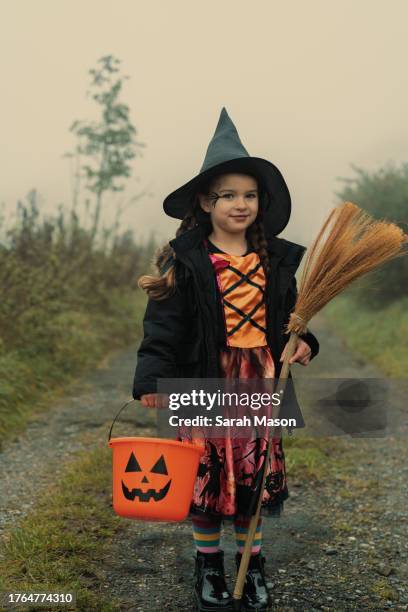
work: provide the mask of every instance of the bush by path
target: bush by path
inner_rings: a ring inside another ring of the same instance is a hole
[[[12,228],[4,231],[0,251],[0,439],[22,428],[31,414],[34,404],[48,403],[48,395],[98,361],[107,351],[137,341],[146,296],[137,287],[137,278],[145,270],[151,257],[152,246],[142,247],[134,242],[130,232],[115,237],[107,232],[96,247],[90,232],[81,227],[74,214],[67,219],[62,209],[55,219],[40,219],[35,193],[31,193],[28,205],[19,204],[17,220]]]
[[[365,170],[352,164],[352,168],[356,172],[356,176],[352,178],[340,178],[346,185],[336,195],[343,201],[352,201],[376,218],[394,222],[407,232],[408,170],[408,163],[403,163],[399,166],[390,161],[386,166],[374,172]],[[384,266],[359,280],[351,287],[350,292],[358,302],[364,305],[367,310],[379,309],[396,302],[403,298],[408,296],[407,289],[408,257],[404,256],[389,262]]]

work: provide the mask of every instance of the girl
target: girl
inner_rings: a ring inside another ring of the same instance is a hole
[[[295,273],[306,248],[275,236],[288,224],[291,210],[290,194],[279,170],[269,161],[248,155],[225,108],[223,108],[200,173],[165,199],[164,210],[169,216],[183,219],[175,238],[158,253],[156,263],[161,275],[140,277],[139,286],[148,292],[149,299],[144,319],[144,338],[139,348],[132,395],[147,407],[160,407],[160,397],[157,393],[157,378],[278,378],[288,337],[283,330],[296,301]],[[249,509],[265,456],[267,439],[254,437],[237,441],[226,438],[205,438],[205,451],[200,463],[190,512],[196,549],[195,586],[194,590],[198,611],[233,610],[233,600],[225,580],[222,551],[219,547],[221,522],[227,519],[233,520],[237,546],[236,562],[239,566],[250,518]],[[244,610],[266,610],[271,602],[265,579],[260,517],[251,553],[242,602]],[[279,516],[288,497],[282,441],[281,437],[272,439],[273,450],[267,469],[267,476],[261,509],[269,515]],[[318,353],[319,343],[309,330],[300,339],[290,362],[305,365]],[[297,410],[297,423],[302,422],[294,394],[291,398],[291,408]],[[179,428],[179,440],[191,439],[187,429]]]

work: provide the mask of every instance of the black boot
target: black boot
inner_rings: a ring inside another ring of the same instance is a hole
[[[242,599],[242,609],[246,611],[251,611],[264,612],[271,606],[272,600],[266,584],[264,568],[265,558],[259,553],[255,555],[251,555],[246,576]],[[236,561],[238,571],[241,559],[241,554],[236,552]]]
[[[233,611],[233,603],[232,596],[226,585],[223,560],[224,553],[221,551],[214,553],[202,553],[197,551],[195,570],[196,581],[194,590],[197,607],[200,612],[215,612],[219,610],[226,611]]]

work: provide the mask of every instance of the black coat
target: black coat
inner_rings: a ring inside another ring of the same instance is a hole
[[[172,296],[163,300],[149,299],[143,321],[144,337],[139,348],[133,386],[133,399],[139,399],[144,394],[157,392],[157,378],[223,378],[219,357],[221,348],[226,347],[226,335],[221,302],[213,268],[203,241],[205,236],[203,227],[197,226],[169,242],[176,254],[176,259],[171,262],[175,267],[177,289]],[[295,274],[306,248],[300,245],[281,238],[274,237],[268,240],[271,267],[266,279],[266,303],[267,341],[272,353],[275,365],[275,377],[279,376],[282,364],[279,360],[284,347],[289,338],[289,334],[284,334],[284,328],[294,307],[297,291]],[[311,346],[312,358],[319,352],[319,344],[315,336],[309,330],[301,338]],[[291,415],[297,414],[297,426],[304,426],[295,394],[291,399]]]

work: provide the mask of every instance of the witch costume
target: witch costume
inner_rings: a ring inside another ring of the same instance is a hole
[[[283,332],[295,303],[297,292],[295,274],[305,250],[303,246],[277,237],[290,220],[291,202],[287,186],[278,168],[269,161],[248,155],[224,106],[221,112],[215,132],[210,142],[199,174],[165,198],[163,208],[170,217],[182,219],[189,213],[200,184],[220,174],[239,172],[255,176],[259,187],[259,200],[270,265],[267,275],[249,239],[247,253],[241,256],[224,253],[208,239],[209,226],[200,223],[169,242],[175,255],[160,272],[165,272],[170,265],[174,266],[176,282],[175,294],[162,300],[149,299],[143,321],[144,337],[139,348],[133,387],[133,397],[138,400],[144,394],[157,392],[157,379],[161,378],[278,378],[282,364],[278,361],[289,336]],[[266,455],[267,439],[254,436],[238,443],[228,439],[205,439],[205,453],[201,459],[191,506],[191,515],[209,514],[222,519],[248,516],[249,502],[256,492],[258,478]],[[262,503],[263,514],[279,515],[288,496],[282,438],[274,438]],[[297,428],[305,425],[293,390],[285,400],[296,417]],[[319,342],[308,329],[301,337],[311,348],[311,359],[318,354]],[[179,439],[191,440],[191,432],[180,427]],[[281,416],[286,415],[282,406]]]

